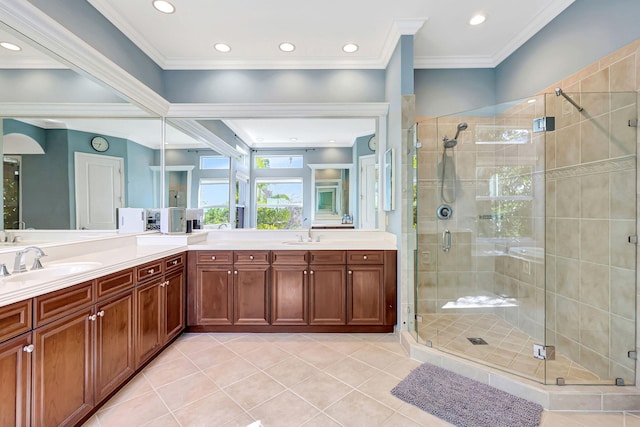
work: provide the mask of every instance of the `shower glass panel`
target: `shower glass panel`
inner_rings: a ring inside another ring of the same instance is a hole
[[[584,110],[580,111],[565,98],[551,94],[546,96],[547,116],[555,116],[555,130],[546,132],[547,154],[546,190],[547,194],[546,220],[547,226],[546,252],[547,274],[546,309],[546,345],[554,347],[556,358],[547,362],[546,382],[550,384],[635,384],[635,361],[631,358],[636,347],[636,244],[630,243],[636,235],[637,129],[633,122],[638,119],[637,93],[576,93],[566,92],[567,96]]]
[[[417,340],[440,350],[543,383],[578,383],[611,384],[621,377],[625,384],[633,384],[636,363],[627,356],[635,347],[635,245],[629,243],[629,236],[635,236],[636,171],[635,160],[636,128],[627,125],[637,117],[636,94],[565,94],[585,108],[581,111],[557,94],[546,94],[453,115],[421,121],[418,125],[416,204],[417,232],[415,303]]]

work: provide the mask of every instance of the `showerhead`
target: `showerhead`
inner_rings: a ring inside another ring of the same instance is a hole
[[[458,137],[460,132],[466,130],[468,126],[467,122],[462,122],[457,125],[457,130],[455,135],[454,138],[450,139],[445,136],[443,137],[444,147],[447,148],[452,148],[456,146],[458,141],[457,140]]]
[[[454,138],[453,139],[457,140],[458,137],[460,132],[466,130],[468,126],[466,122],[462,122],[457,125],[457,131]]]

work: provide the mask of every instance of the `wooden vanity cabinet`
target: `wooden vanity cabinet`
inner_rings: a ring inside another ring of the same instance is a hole
[[[62,317],[34,330],[33,375],[33,426],[48,426],[75,425],[94,408],[93,370],[95,325],[95,315],[93,306],[89,306]]]
[[[270,251],[234,251],[233,290],[233,325],[270,325],[270,298],[269,293]]]
[[[185,326],[184,295],[185,290],[184,267],[186,257],[184,253],[178,255],[136,267],[136,276],[138,283],[135,292],[136,322],[135,335],[135,350],[136,368],[140,367],[160,351],[162,347],[181,332]]]
[[[273,251],[271,267],[271,325],[307,325],[309,321],[308,311],[309,289],[308,251]]]
[[[0,307],[0,426],[11,426],[26,427],[31,425],[31,370],[33,346],[31,329],[32,321],[32,299]]]
[[[310,251],[309,280],[309,297],[310,325],[346,325],[346,251]]]
[[[187,325],[192,326],[223,325],[233,325],[233,251],[200,251],[189,253],[188,262],[188,318]]]
[[[395,324],[395,307],[396,303],[395,276],[395,251],[362,251],[348,250],[347,255],[347,325],[376,325]],[[389,276],[393,270],[394,277]]]

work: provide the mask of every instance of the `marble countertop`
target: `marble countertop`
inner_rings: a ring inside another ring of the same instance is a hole
[[[145,233],[130,235],[118,235],[73,241],[65,241],[41,246],[47,255],[40,260],[45,268],[32,272],[16,273],[0,278],[0,307],[48,293],[161,258],[189,250],[397,250],[395,235],[378,231],[340,230],[311,230],[312,241],[308,241],[308,230],[203,230],[192,234],[164,235],[157,233]],[[22,250],[24,246],[0,253],[0,263],[4,263],[11,274],[16,252]],[[81,266],[81,271],[63,275],[55,274],[54,271],[65,271],[64,266]],[[29,269],[34,259],[33,252],[26,255],[26,264]],[[50,275],[46,274],[49,266]]]

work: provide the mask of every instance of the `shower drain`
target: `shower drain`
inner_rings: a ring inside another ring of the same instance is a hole
[[[488,345],[488,344],[484,339],[476,337],[468,337],[467,339],[474,345]]]

